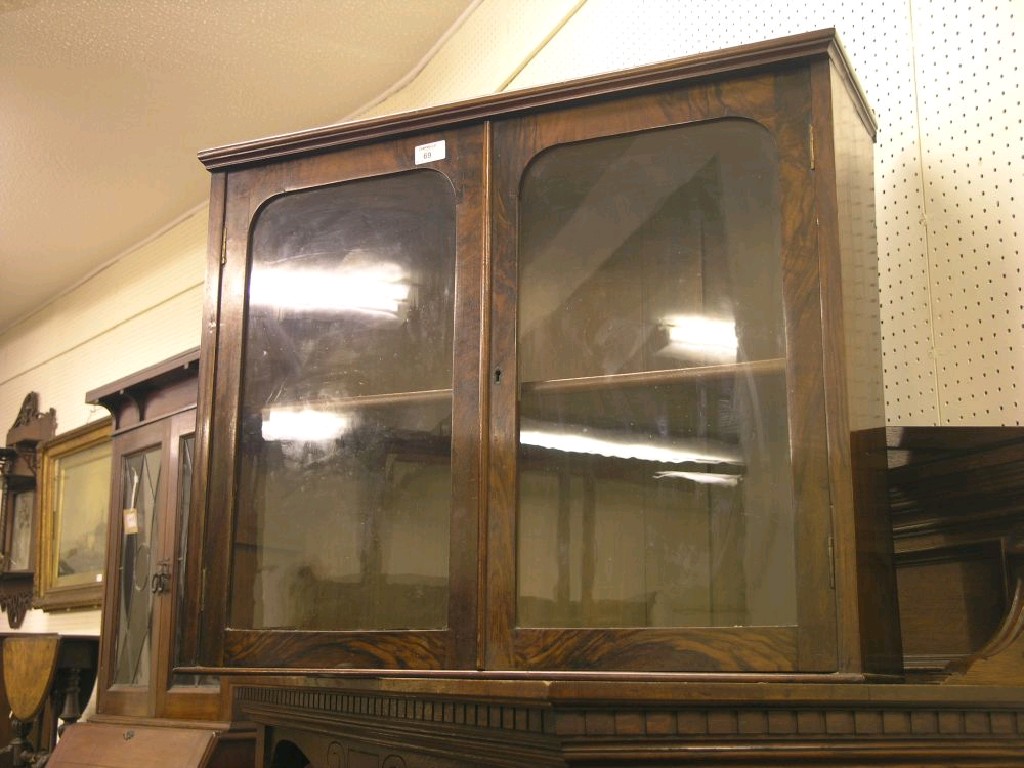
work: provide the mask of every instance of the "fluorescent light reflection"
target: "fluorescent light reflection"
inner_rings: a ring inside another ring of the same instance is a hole
[[[692,481],[697,483],[711,485],[727,487],[734,487],[738,485],[741,479],[740,475],[731,474],[691,472],[681,471],[665,471],[654,473],[654,479],[683,479]]]
[[[665,463],[693,463],[739,465],[743,463],[735,446],[709,440],[653,438],[640,440],[631,435],[625,436],[616,431],[572,426],[560,427],[524,419],[520,429],[520,443],[562,452]]]
[[[409,274],[398,264],[387,262],[366,264],[367,259],[358,259],[358,263],[343,263],[333,270],[284,266],[276,267],[262,266],[253,270],[249,285],[250,305],[305,311],[353,311],[387,315],[397,317],[407,309],[412,288]]]
[[[324,442],[336,440],[349,431],[352,422],[350,415],[307,409],[277,408],[266,411],[263,416],[261,433],[264,441]]]
[[[734,319],[718,319],[702,315],[673,315],[662,318],[662,324],[668,332],[669,342],[659,353],[683,359],[704,358],[720,362],[733,362],[737,359],[738,343]]]

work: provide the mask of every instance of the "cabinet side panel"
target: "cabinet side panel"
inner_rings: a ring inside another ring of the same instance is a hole
[[[824,277],[819,274],[816,192],[810,162],[811,78],[804,68],[755,79],[732,80],[718,87],[718,98],[724,113],[756,117],[772,131],[780,148],[780,197],[783,203],[782,232],[786,312],[787,376],[792,462],[797,506],[797,556],[800,592],[799,613],[798,668],[802,671],[848,670],[837,649],[835,593],[828,588],[830,567],[828,541],[831,534],[828,456],[830,452],[822,424],[826,421],[830,383],[823,361],[823,322],[821,298]]]
[[[896,675],[903,670],[891,528],[889,521],[886,477],[885,418],[873,164],[873,144],[840,73],[833,67],[831,72],[836,142],[837,190],[843,289],[852,472],[857,533],[862,621],[862,653],[866,671]]]
[[[237,400],[235,394],[239,389],[248,227],[251,216],[248,204],[251,174],[232,173],[226,180],[225,200],[233,201],[224,208],[223,239],[211,244],[209,303],[207,311],[216,322],[215,353],[216,365],[203,368],[205,357],[200,359],[200,407],[210,407],[208,416],[200,410],[197,446],[197,465],[208,473],[206,491],[196,497],[206,504],[201,515],[204,524],[202,570],[200,574],[200,630],[198,662],[205,665],[221,665],[223,632],[226,625],[226,602],[231,531],[230,519],[234,505],[233,460],[238,427]],[[203,355],[210,351],[204,342]],[[213,254],[220,254],[215,263]]]
[[[830,69],[835,144],[836,189],[846,363],[846,381],[850,431],[855,432],[884,427],[885,419],[882,365],[877,240],[873,175],[873,145],[871,137],[861,120],[839,72],[834,67]]]
[[[192,552],[202,553],[209,472],[208,466],[217,345],[220,284],[219,276],[223,242],[226,181],[226,173],[212,173],[208,230],[207,261],[199,369],[196,424],[195,459],[187,541]],[[177,665],[195,664],[199,658],[203,575],[204,557],[189,557],[183,566],[187,569],[185,595],[182,607],[184,615],[178,620],[183,624],[182,639],[178,657],[172,661]]]
[[[835,120],[837,189],[843,288],[852,471],[858,547],[862,626],[862,654],[867,672],[898,675],[902,670],[902,650],[886,478],[885,415],[873,163],[873,143],[858,114],[841,74],[833,67],[831,73]]]
[[[881,361],[876,239],[872,179],[872,139],[863,124],[840,73],[823,62],[815,72],[815,172],[819,195],[820,241],[823,313],[827,338],[832,340],[825,356],[826,376],[830,383],[828,412],[833,503],[837,543],[837,595],[843,620],[841,634],[845,642],[844,664],[849,670],[882,674],[895,674],[901,670],[898,616],[885,488],[884,401]]]

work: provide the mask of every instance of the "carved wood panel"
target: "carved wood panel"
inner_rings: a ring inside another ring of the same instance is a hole
[[[318,768],[448,768],[478,766],[701,764],[742,765],[813,765],[864,764],[901,766],[1004,765],[1024,747],[1024,703],[1011,697],[980,702],[949,695],[898,693],[900,686],[871,686],[876,695],[857,686],[774,686],[758,700],[715,701],[722,688],[711,691],[705,702],[695,689],[679,700],[658,696],[662,700],[577,703],[559,700],[561,693],[542,700],[470,698],[438,695],[252,686],[238,688],[238,697],[247,716],[268,726],[267,743],[282,754],[293,748]],[[268,762],[282,768],[291,762]]]

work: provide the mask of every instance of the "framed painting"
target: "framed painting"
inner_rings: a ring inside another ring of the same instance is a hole
[[[40,478],[40,529],[36,584],[36,606],[46,610],[98,607],[102,601],[106,543],[110,501],[111,465],[111,420],[106,418],[60,436],[43,445]]]

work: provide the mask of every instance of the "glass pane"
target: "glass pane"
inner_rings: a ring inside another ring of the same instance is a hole
[[[449,180],[435,171],[424,170],[305,191],[277,198],[264,208],[254,225],[244,370],[239,498],[233,568],[231,622],[234,627],[354,630],[429,629],[447,626],[449,551],[452,354],[454,322],[455,195]]]
[[[167,567],[157,562],[160,537],[160,518],[157,508],[161,482],[162,446],[156,446],[125,457],[123,461],[121,492],[123,519],[121,546],[120,601],[118,607],[118,622],[114,677],[114,684],[148,685],[150,680],[152,648],[153,576]]]
[[[23,571],[29,568],[32,542],[32,531],[35,491],[21,491],[13,494],[13,520],[8,571]]]
[[[526,171],[521,194],[518,328],[521,383],[518,538],[518,625],[525,627],[661,627],[788,625],[796,622],[795,553],[784,356],[777,154],[769,132],[748,120],[725,120],[558,146],[540,155]]]
[[[56,561],[49,566],[53,570],[50,575],[55,587],[94,585],[103,580],[107,526],[110,509],[111,443],[107,441],[58,459],[52,487],[53,497],[56,501],[54,520]]]
[[[179,458],[179,476],[177,508],[177,544],[174,570],[177,608],[175,612],[176,624],[174,630],[174,659],[178,661],[181,657],[180,650],[183,640],[186,592],[185,587],[186,567],[188,551],[188,532],[194,460],[195,435],[191,434],[180,438],[178,454]],[[173,674],[171,684],[178,686],[218,686],[218,677],[212,676]]]

